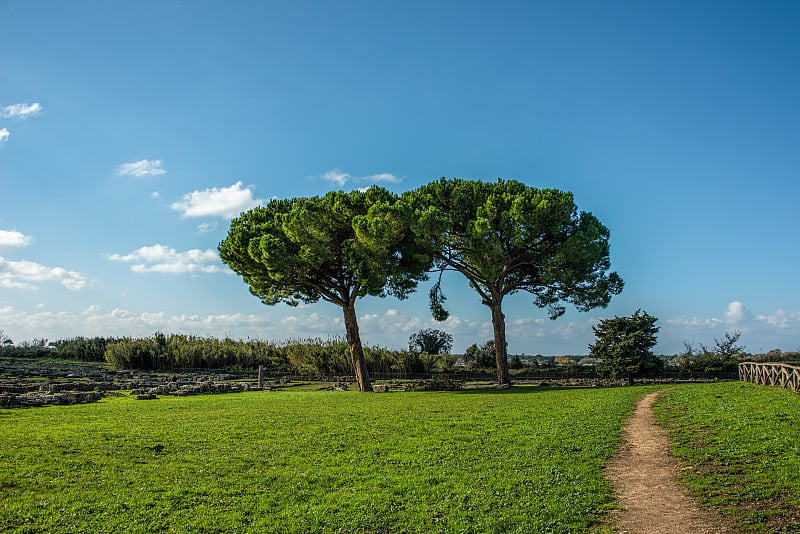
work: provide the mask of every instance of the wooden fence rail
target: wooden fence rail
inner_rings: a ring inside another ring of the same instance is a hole
[[[767,362],[760,363],[752,362],[743,362],[739,364],[739,376],[741,381],[747,381],[762,385],[777,386],[791,389],[800,393],[800,365],[794,364]]]

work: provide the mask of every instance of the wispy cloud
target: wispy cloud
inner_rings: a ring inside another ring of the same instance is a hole
[[[108,257],[108,260],[128,263],[132,263],[131,270],[137,273],[148,273],[153,272],[173,274],[230,272],[220,264],[217,252],[211,249],[204,250],[194,249],[183,252],[178,252],[174,249],[157,244],[152,246],[144,246],[129,254],[124,255],[114,254]]]
[[[197,226],[197,229],[199,233],[206,233],[214,231],[217,228],[218,224],[215,220],[214,222],[212,222],[202,223]]]
[[[148,336],[157,331],[216,336],[281,340],[345,335],[342,315],[335,312],[314,312],[312,308],[288,315],[271,308],[257,314],[168,314],[161,311],[133,311],[122,308],[106,311],[95,305],[73,312],[34,310],[27,311],[0,305],[0,325],[15,338],[47,337],[53,339],[83,335],[121,336],[125,335]],[[401,350],[406,347],[409,335],[423,328],[437,328],[452,334],[456,341],[455,352],[462,352],[470,345],[492,339],[491,323],[453,316],[444,322],[435,322],[428,316],[407,315],[393,308],[381,313],[359,315],[359,321],[363,342]],[[595,341],[592,329],[600,318],[591,315],[583,320],[564,322],[547,320],[540,317],[521,317],[508,322],[509,348],[515,354],[586,354],[588,345]],[[765,351],[776,347],[786,350],[797,350],[800,336],[800,310],[779,310],[770,314],[752,316],[741,340],[750,351]],[[711,344],[715,338],[721,338],[727,325],[722,318],[690,321],[691,326],[686,327],[684,321],[664,318],[656,352],[673,355],[682,349],[681,341]],[[7,280],[0,277],[0,287],[9,287]],[[704,325],[697,331],[696,324]]]
[[[794,311],[778,310],[771,314],[759,315],[755,316],[757,321],[779,331],[791,331],[800,332],[800,311]]]
[[[30,242],[31,238],[17,231],[0,230],[0,251],[13,248],[21,248],[27,246]]]
[[[357,184],[363,184],[367,183],[371,184],[382,183],[400,183],[402,179],[390,173],[381,173],[365,176],[357,177],[350,174],[339,169],[333,169],[324,173],[321,177],[325,181],[329,182],[332,186],[342,188],[349,182]]]
[[[339,187],[343,187],[351,178],[350,174],[341,171],[336,169],[325,172],[322,176],[322,178],[330,183]]]
[[[162,163],[161,160],[150,160],[145,159],[134,162],[124,163],[117,167],[117,175],[130,175],[138,177],[147,176],[153,176],[165,174],[167,171],[161,168]]]
[[[60,267],[48,267],[31,261],[10,261],[0,256],[0,287],[24,289],[35,289],[39,288],[32,282],[56,281],[69,290],[77,291],[84,289],[87,285],[87,279],[78,272],[70,271]]]
[[[25,103],[20,103],[3,107],[0,111],[0,117],[5,118],[26,119],[31,116],[35,116],[41,113],[43,107],[38,103],[29,104]]]
[[[44,311],[28,312],[8,306],[0,306],[0,324],[16,337],[46,337],[50,338],[99,335],[106,336],[150,336],[155,331],[222,337],[262,339],[280,341],[302,338],[325,338],[344,335],[345,327],[341,314],[312,312],[286,315],[266,311],[258,314],[168,314],[162,311],[134,311],[119,307],[105,312],[98,305],[92,305],[79,312],[62,312]],[[393,310],[380,314],[359,316],[359,322],[363,327],[362,335],[365,342],[403,349],[407,346],[409,333],[431,325],[431,321],[410,317]],[[460,324],[458,318],[453,317],[443,324],[437,322],[437,327],[455,333],[468,330],[474,323]]]
[[[241,181],[228,187],[218,188],[208,188],[204,190],[197,190],[183,196],[180,201],[170,204],[172,209],[182,212],[182,217],[219,217],[225,219],[232,219],[243,212],[261,205],[264,200],[254,198],[252,188],[244,187]]]
[[[0,143],[4,143],[5,142],[9,139],[10,135],[9,129],[5,128],[0,128]]]
[[[93,304],[89,306],[83,311],[83,315],[88,315],[95,314],[100,311],[101,307],[99,306],[101,305]]]
[[[377,174],[371,175],[361,178],[361,180],[365,181],[381,183],[399,183],[402,179],[390,173],[381,173]]]

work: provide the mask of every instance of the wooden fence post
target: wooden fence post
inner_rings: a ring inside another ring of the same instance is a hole
[[[739,364],[740,380],[752,382],[760,385],[777,386],[790,389],[800,393],[800,365],[774,362],[765,362],[761,363],[751,362],[743,362]]]

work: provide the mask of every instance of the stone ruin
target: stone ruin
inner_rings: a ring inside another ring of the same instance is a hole
[[[284,380],[271,385],[242,381],[242,374],[220,373],[158,374],[116,370],[101,364],[82,362],[49,362],[36,360],[0,358],[0,408],[13,408],[90,403],[100,401],[104,396],[121,395],[124,390],[141,400],[154,399],[159,395],[185,396],[190,395],[231,393],[252,390],[269,390],[287,386]]]

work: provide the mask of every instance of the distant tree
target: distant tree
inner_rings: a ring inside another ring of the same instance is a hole
[[[747,354],[744,350],[744,346],[738,344],[741,336],[740,331],[730,332],[725,331],[722,339],[715,339],[715,347],[710,349],[702,343],[698,349],[688,342],[684,341],[684,351],[679,355],[670,361],[670,365],[684,371],[709,374],[732,373],[738,369],[738,362],[746,358]]]
[[[465,276],[484,304],[490,309],[494,333],[495,365],[499,385],[509,384],[505,319],[502,309],[503,297],[522,291],[533,294],[536,307],[548,308],[551,320],[561,316],[566,309],[559,302],[570,302],[582,311],[608,304],[611,297],[622,290],[623,282],[616,273],[609,273],[609,231],[589,212],[578,212],[571,193],[550,189],[537,189],[515,181],[483,182],[443,178],[405,194],[415,209],[415,231],[427,241],[436,260],[439,276],[430,293],[433,317],[442,321],[449,315],[443,306],[445,298],[441,290],[442,273],[447,270],[457,271]]]
[[[487,368],[491,368],[495,366],[496,356],[495,344],[494,340],[489,340],[481,346],[474,344],[467,348],[464,355],[465,364],[467,368],[479,368],[483,369]]]
[[[578,362],[569,356],[565,355],[559,355],[554,358],[554,364],[561,366],[569,366],[574,365]]]
[[[632,316],[601,320],[598,325],[593,328],[597,341],[589,347],[591,356],[602,360],[597,367],[598,374],[616,379],[627,379],[629,384],[633,384],[634,378],[654,375],[660,370],[661,361],[650,351],[657,342],[656,335],[659,329],[655,324],[658,319],[638,309]]]
[[[525,365],[520,356],[515,354],[511,358],[509,362],[509,368],[512,369],[521,369],[525,367]]]
[[[282,302],[295,307],[299,301],[310,303],[322,299],[342,308],[351,362],[360,391],[371,391],[358,325],[355,304],[357,299],[368,295],[384,297],[387,293],[404,299],[426,275],[432,261],[417,248],[418,241],[410,229],[411,211],[387,190],[374,186],[365,191],[331,192],[324,196],[286,200],[273,200],[263,207],[256,208],[233,220],[227,237],[219,246],[220,258],[249,284],[251,293],[270,306]]]
[[[738,344],[742,334],[740,331],[729,332],[725,330],[723,339],[715,339],[715,348],[713,349],[713,353],[723,357],[734,359],[739,359],[745,354],[745,350],[744,346]],[[706,347],[701,345],[704,352],[709,352]]]
[[[421,329],[409,337],[409,351],[424,352],[431,354],[446,354],[450,352],[453,342],[453,336],[446,332],[435,329]]]

